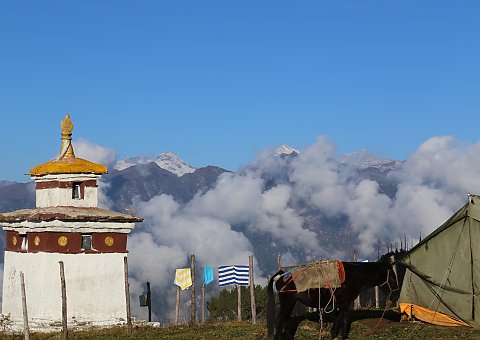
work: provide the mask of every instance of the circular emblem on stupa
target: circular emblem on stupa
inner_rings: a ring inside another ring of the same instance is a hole
[[[105,244],[110,247],[111,246],[114,244],[114,239],[112,237],[108,236],[105,239]]]
[[[12,244],[15,246],[17,243],[17,237],[15,236],[13,236],[12,240]]]
[[[40,238],[39,236],[35,236],[34,241],[35,246],[38,246],[40,243]]]
[[[58,244],[63,247],[64,246],[66,246],[68,241],[67,237],[65,236],[60,236],[58,239]]]

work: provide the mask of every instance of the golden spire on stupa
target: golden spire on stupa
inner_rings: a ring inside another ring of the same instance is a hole
[[[70,158],[75,157],[72,144],[72,132],[74,125],[70,119],[70,115],[67,113],[65,119],[61,121],[61,129],[62,143],[59,155],[56,160],[63,158]]]
[[[85,173],[104,174],[108,172],[106,166],[88,161],[81,158],[75,157],[72,142],[72,133],[74,125],[68,113],[65,118],[61,123],[61,136],[62,142],[59,154],[56,159],[47,162],[36,166],[30,170],[30,176],[41,176],[49,174],[70,174]]]

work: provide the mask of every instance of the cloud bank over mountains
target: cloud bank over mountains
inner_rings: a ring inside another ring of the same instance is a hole
[[[187,267],[190,254],[196,254],[198,269],[205,265],[246,264],[253,248],[249,240],[237,227],[242,227],[284,245],[287,257],[291,249],[302,249],[308,257],[317,258],[334,257],[347,259],[347,254],[327,252],[320,247],[319,236],[309,228],[301,213],[302,208],[315,209],[326,216],[345,215],[350,228],[358,234],[358,251],[360,256],[375,257],[377,240],[397,240],[406,237],[409,242],[416,242],[420,233],[425,236],[441,224],[466,202],[468,192],[480,193],[480,143],[465,145],[451,136],[434,137],[423,143],[403,164],[398,170],[390,172],[389,176],[398,183],[395,195],[391,197],[381,191],[379,182],[359,178],[353,166],[343,163],[336,153],[336,146],[321,135],[317,141],[293,157],[282,157],[269,150],[262,152],[247,166],[237,172],[221,174],[214,188],[204,193],[199,193],[187,204],[181,205],[166,195],[157,196],[147,202],[136,202],[136,214],[145,220],[129,238],[129,261],[133,295],[141,294],[146,281],[154,282],[165,296],[174,297],[173,275],[175,268]],[[78,156],[102,163],[114,164],[116,153],[83,140],[75,142],[75,149]],[[174,298],[165,301],[168,314],[161,317],[172,318]],[[137,315],[146,313],[135,306]],[[259,276],[269,274],[256,271]]]

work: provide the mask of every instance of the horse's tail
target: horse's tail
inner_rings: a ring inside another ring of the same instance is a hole
[[[274,336],[276,316],[276,307],[275,298],[273,290],[273,286],[277,278],[278,273],[279,275],[283,271],[279,271],[270,278],[267,289],[268,296],[267,305],[267,335],[270,339]]]

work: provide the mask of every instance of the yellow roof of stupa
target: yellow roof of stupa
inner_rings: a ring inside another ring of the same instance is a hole
[[[104,174],[108,172],[106,166],[88,161],[84,159],[75,157],[72,144],[72,137],[73,124],[68,113],[65,118],[61,123],[62,146],[59,154],[57,158],[42,164],[36,166],[30,170],[30,176],[41,176],[49,174],[76,174],[85,173]]]

